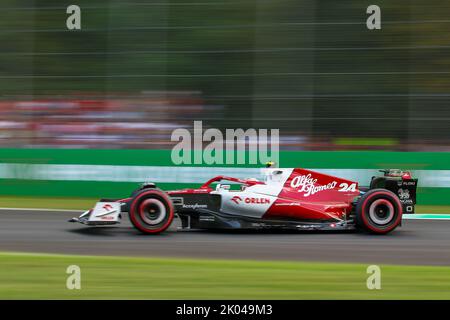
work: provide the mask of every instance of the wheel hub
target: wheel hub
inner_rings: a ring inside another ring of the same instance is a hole
[[[385,225],[392,221],[392,220],[394,216],[394,207],[391,202],[388,201],[384,199],[379,199],[377,200],[376,200],[370,205],[369,212],[370,219],[375,223],[381,225]]]
[[[160,200],[156,199],[145,199],[140,205],[139,210],[140,216],[144,222],[150,225],[156,225],[162,222],[165,218],[167,214],[166,209],[164,205]]]

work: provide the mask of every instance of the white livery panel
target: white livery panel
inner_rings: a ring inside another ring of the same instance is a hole
[[[95,206],[92,212],[89,217],[89,222],[115,222],[119,220],[119,215],[121,211],[121,203],[117,202],[98,202]]]

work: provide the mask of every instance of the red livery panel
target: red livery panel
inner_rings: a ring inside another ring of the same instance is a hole
[[[343,219],[351,210],[354,199],[359,196],[358,183],[356,182],[300,168],[293,170],[291,174],[285,183],[277,199],[264,216],[264,218],[275,218],[286,217],[298,219],[313,220],[318,220]]]

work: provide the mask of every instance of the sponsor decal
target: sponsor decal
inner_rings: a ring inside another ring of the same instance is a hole
[[[313,178],[311,174],[307,174],[309,175],[304,176],[306,175],[297,176],[292,179],[291,184],[290,184],[292,188],[298,188],[297,192],[302,192],[304,193],[304,197],[308,197],[318,192],[326,190],[335,188],[338,182],[334,181],[333,181],[325,185],[314,185],[317,183],[317,179]]]
[[[238,204],[243,200],[238,196],[233,196],[235,197],[231,198],[231,201],[236,202],[234,203]]]
[[[408,189],[400,189],[399,188],[398,193],[400,200],[405,200],[410,198],[410,194]]]
[[[246,198],[244,199],[245,203],[250,204],[248,203],[255,204],[268,204],[270,203],[270,199],[266,198]]]
[[[249,197],[245,197],[243,200],[242,198],[238,196],[234,196],[232,199],[231,197],[231,201],[235,202],[237,204],[241,204],[239,203],[243,202],[247,204],[270,204],[270,199],[268,198],[261,198]]]
[[[99,218],[101,217],[102,220],[106,220],[109,219],[104,216],[106,216],[116,212],[117,210],[114,209],[112,205],[108,204],[106,204],[102,206],[102,210],[103,209],[106,211],[100,214],[100,213],[95,214],[95,216]],[[114,219],[114,217],[111,218]]]
[[[199,217],[199,221],[212,222],[216,221],[215,220],[215,217],[214,216],[210,216],[200,215]]]
[[[193,204],[184,204],[183,203],[182,208],[189,209],[195,209],[193,210],[200,208],[207,208],[207,205],[205,204],[200,204],[197,203]]]
[[[114,216],[103,216],[102,215],[101,220],[108,220],[109,221],[114,220]]]

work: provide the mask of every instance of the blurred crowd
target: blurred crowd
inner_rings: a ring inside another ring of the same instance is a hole
[[[175,128],[189,127],[193,121],[210,109],[204,105],[201,99],[196,93],[182,92],[163,93],[159,92],[145,93],[137,98],[125,95],[112,98],[104,98],[92,96],[80,96],[62,99],[51,99],[4,101],[0,102],[0,146],[5,147],[33,147],[48,148],[52,147],[67,148],[103,148],[107,149],[122,148],[167,148],[170,144],[170,135]]]
[[[224,106],[206,104],[199,92],[144,92],[139,95],[119,94],[108,97],[91,94],[60,98],[50,97],[42,97],[38,99],[21,99],[0,101],[0,147],[13,148],[85,148],[108,149],[170,149],[178,142],[171,142],[171,134],[175,129],[185,128],[193,134],[194,121],[203,121],[203,130],[217,126],[225,135],[225,129],[249,128],[249,122],[242,127],[243,123],[230,121],[225,124],[223,120],[227,110]],[[296,130],[280,127],[280,123],[272,122],[271,126],[265,129],[280,129],[280,150],[364,150],[435,151],[450,150],[450,146],[445,141],[440,144],[435,141],[431,141],[417,139],[412,142],[395,138],[380,139],[367,136],[345,138],[322,135],[310,135],[300,128]]]

